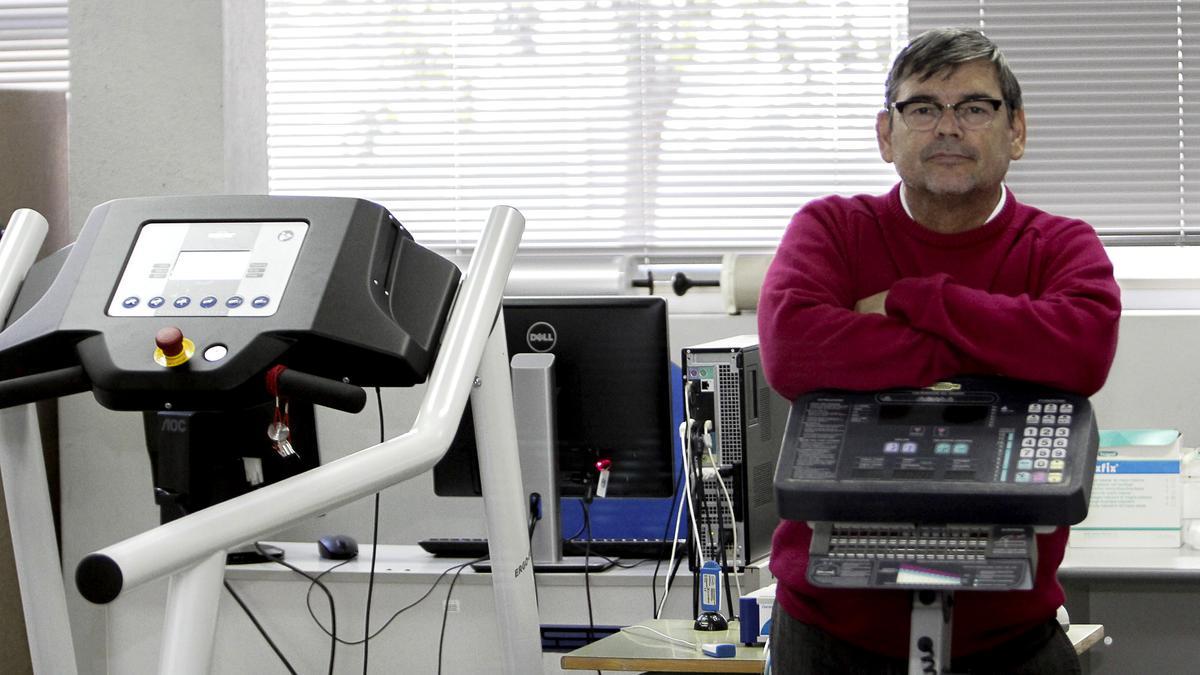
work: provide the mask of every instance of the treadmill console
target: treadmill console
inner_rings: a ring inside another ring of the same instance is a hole
[[[364,200],[326,197],[239,196],[182,196],[120,199],[95,207],[71,248],[53,255],[31,268],[0,338],[0,382],[83,368],[81,376],[103,406],[123,410],[238,410],[269,401],[265,375],[274,365],[357,386],[408,386],[426,380],[461,276],[454,264],[420,245],[384,207]]]
[[[1077,523],[1086,516],[1099,436],[1087,398],[1022,382],[997,378],[959,378],[926,388],[873,392],[817,391],[795,400],[789,417],[775,479],[780,515],[785,519],[819,521],[1065,525]]]

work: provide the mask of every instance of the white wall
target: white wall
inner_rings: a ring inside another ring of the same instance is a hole
[[[263,0],[72,0],[70,10],[71,81],[70,104],[70,206],[73,232],[77,232],[93,207],[110,199],[133,196],[218,193],[261,193],[266,191],[265,60],[261,55],[265,44]]]

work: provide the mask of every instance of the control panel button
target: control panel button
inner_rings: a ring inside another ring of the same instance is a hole
[[[1059,427],[1054,430],[1054,435],[1057,437],[1069,437],[1070,433],[1070,429],[1066,427]]]
[[[1027,483],[1031,481],[1031,473],[1024,471],[1018,471],[1015,475],[1015,482],[1022,483]]]
[[[255,297],[252,301],[252,307],[259,309],[267,306],[270,302],[270,298],[264,295]]]
[[[1038,424],[1041,418],[1040,415],[1034,414],[1029,414],[1026,418],[1026,424]]]
[[[935,444],[934,449],[935,454],[940,455],[947,455],[951,453],[952,444],[947,442],[939,442]]]
[[[1052,438],[1039,438],[1037,444],[1037,448],[1048,448],[1052,447]]]
[[[140,299],[135,296],[131,296],[126,298],[122,301],[122,305],[124,308],[131,309],[135,307],[140,303]]]
[[[895,442],[886,442],[883,448],[883,452],[889,454],[895,454],[899,452],[899,443]]]
[[[1032,469],[1033,464],[1033,460],[1029,459],[1019,459],[1016,467],[1020,470],[1028,470]]]
[[[901,447],[901,454],[916,454],[917,450],[917,444],[912,442],[904,442]]]
[[[1036,452],[1036,457],[1041,458],[1049,458],[1051,455],[1051,450],[1044,448],[1039,448]]]
[[[1049,463],[1049,469],[1054,470],[1060,471],[1065,468],[1065,464],[1064,460],[1060,459],[1052,459]]]
[[[1064,403],[1059,405],[1059,413],[1066,414],[1073,414],[1073,404],[1068,403]]]
[[[168,357],[176,356],[183,351],[183,341],[184,337],[182,331],[177,327],[171,326],[160,329],[156,334],[155,339],[155,343],[158,348],[162,350],[163,354]]]
[[[1027,438],[1022,438],[1021,446],[1025,448],[1030,448],[1035,447],[1038,439],[1030,437],[1025,437]]]
[[[1033,413],[1042,413],[1042,405],[1039,403],[1031,403],[1028,407],[1028,412]]]
[[[1056,419],[1055,415],[1042,415],[1041,420],[1041,424],[1054,424]]]
[[[964,455],[968,454],[969,450],[969,444],[964,442],[954,443],[952,450],[954,455]]]
[[[191,340],[186,338],[178,327],[172,326],[167,326],[156,332],[155,339],[156,348],[153,355],[154,361],[164,367],[174,367],[187,362],[195,352],[195,345]]]
[[[156,296],[147,301],[147,305],[148,307],[156,309],[164,305],[166,301],[164,297],[160,296]]]
[[[1057,424],[1062,425],[1067,425],[1071,424],[1072,419],[1071,415],[1060,414],[1057,418]]]
[[[1054,435],[1054,429],[1050,427],[1041,427],[1039,430],[1039,435],[1043,437],[1048,437]]]
[[[199,303],[201,307],[206,309],[214,307],[217,304],[218,300],[215,296],[206,296],[201,299]]]
[[[228,298],[225,303],[226,307],[233,309],[241,306],[245,302],[243,297],[235,295]]]
[[[1054,403],[1048,403],[1043,406],[1043,412],[1048,413],[1058,413],[1058,405]]]
[[[1058,448],[1064,448],[1068,447],[1069,441],[1067,438],[1063,438],[1059,437],[1053,439],[1053,447]]]
[[[1035,453],[1035,448],[1021,448],[1019,456],[1023,458],[1030,458],[1034,457]]]
[[[1062,483],[1064,475],[1062,472],[1051,472],[1047,474],[1047,483]]]
[[[181,296],[176,298],[173,303],[174,307],[182,309],[187,307],[191,302],[191,298],[187,296]]]
[[[1054,448],[1051,452],[1051,456],[1057,458],[1065,458],[1067,453],[1066,448]]]

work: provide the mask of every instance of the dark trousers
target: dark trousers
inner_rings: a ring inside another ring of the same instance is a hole
[[[794,619],[776,603],[774,607],[770,643],[772,670],[775,675],[837,674],[842,675],[906,675],[908,661],[888,657],[864,650],[836,638],[822,630]],[[995,648],[953,659],[950,672],[974,675],[1002,675],[1081,674],[1081,667],[1073,646],[1056,619],[1051,620],[1008,642]]]

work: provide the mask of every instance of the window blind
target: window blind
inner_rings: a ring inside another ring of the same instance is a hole
[[[501,202],[521,209],[527,220],[524,251],[675,253],[773,249],[792,213],[810,198],[836,193],[882,192],[896,180],[891,167],[880,160],[872,129],[890,59],[907,38],[904,0],[640,0],[504,2],[424,2],[267,0],[269,186],[275,194],[338,194],[366,197],[388,206],[423,243],[445,250],[469,250],[490,207]]]
[[[0,0],[0,88],[33,88],[65,91],[68,85],[69,63],[67,10],[67,0],[38,2],[15,0]]]
[[[1132,243],[1178,243],[1200,230],[1200,143],[1200,99],[1200,4],[1158,0],[1062,0],[1048,3],[1013,0],[910,0],[910,35],[938,25],[979,27],[1000,46],[1021,83],[1028,122],[1026,157],[1010,166],[1009,184],[1020,198],[1047,211],[1088,220],[1110,243],[1134,236]]]

